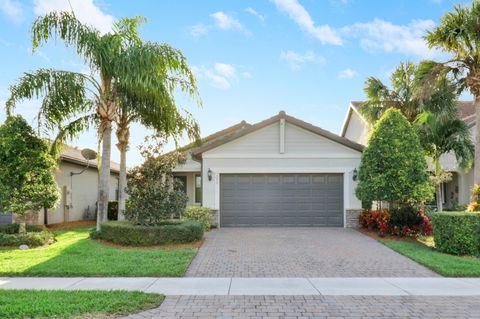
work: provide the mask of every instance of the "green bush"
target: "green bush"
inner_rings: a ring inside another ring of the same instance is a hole
[[[206,231],[210,230],[211,226],[211,211],[209,208],[197,206],[187,206],[182,216],[182,220],[189,221],[196,221],[202,224],[203,226],[204,231]]]
[[[0,224],[0,234],[18,234],[19,232],[19,225],[17,224]],[[42,226],[38,226],[26,224],[26,231],[29,232],[40,232],[45,230]]]
[[[433,234],[436,248],[442,252],[459,255],[465,255],[480,256],[480,213],[462,212],[441,212],[433,214]]]
[[[54,236],[52,232],[46,231],[36,231],[34,232],[29,232],[22,234],[18,234],[0,233],[0,246],[19,246],[24,244],[30,246],[41,246],[50,243],[54,242]]]
[[[130,246],[150,246],[168,244],[190,243],[200,240],[203,236],[203,229],[202,224],[193,221],[181,222],[167,222],[161,225],[151,226],[134,225],[126,221],[109,221],[101,224],[101,231],[92,233],[91,236],[94,239],[101,239],[110,241],[119,244]]]
[[[412,205],[405,205],[391,209],[390,213],[391,215],[390,220],[390,224],[392,227],[396,226],[402,228],[405,226],[409,226],[407,227],[412,228],[422,224],[422,216],[418,214],[419,209]]]
[[[117,220],[118,218],[118,202],[116,201],[109,201],[108,204],[107,212],[107,216],[108,220]]]

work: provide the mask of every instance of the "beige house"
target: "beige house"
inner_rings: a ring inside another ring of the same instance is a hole
[[[87,162],[83,157],[79,148],[67,147],[62,152],[60,158],[60,162],[55,173],[55,178],[60,189],[61,196],[56,208],[48,210],[47,220],[48,224],[53,224],[73,221],[86,220],[91,220],[95,218],[98,184],[98,164],[97,160],[91,160],[87,166]],[[117,200],[118,194],[118,182],[119,164],[111,161],[111,173],[110,200]],[[29,214],[28,219],[28,223],[35,224],[44,224],[45,219],[44,212],[42,211],[35,214]],[[15,221],[15,216],[9,214],[5,215],[0,215],[0,223],[10,223]]]
[[[282,112],[257,124],[249,124],[244,121],[203,139],[201,146],[186,148],[187,160],[185,164],[176,166],[173,174],[186,185],[185,190],[191,203],[210,208],[213,212],[213,223],[220,227],[258,226],[262,227],[315,226],[345,227],[357,225],[357,215],[361,205],[354,192],[356,185],[355,171],[360,162],[363,146],[350,140],[288,115]]]
[[[470,190],[473,185],[473,170],[466,171],[459,166],[453,154],[447,154],[441,158],[442,168],[452,173],[452,180],[444,184],[442,197],[443,199],[444,208],[451,209],[457,204],[464,205],[470,203]],[[363,102],[355,101],[350,103],[340,134],[341,136],[363,145],[367,144],[368,137],[371,127],[359,111]],[[475,108],[473,102],[463,101],[458,101],[458,111],[459,117],[469,126],[473,142],[475,139]]]

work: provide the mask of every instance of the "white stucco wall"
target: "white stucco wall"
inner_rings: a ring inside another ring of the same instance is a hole
[[[361,208],[361,204],[354,194],[355,184],[352,180],[352,172],[360,163],[361,153],[316,134],[289,123],[285,124],[284,147],[284,153],[281,153],[281,137],[280,122],[271,125],[208,151],[202,154],[203,162],[202,168],[203,184],[203,206],[218,210],[220,205],[220,192],[219,188],[220,174],[227,173],[344,173],[344,210]],[[212,180],[208,181],[208,169],[212,171]]]
[[[345,131],[344,137],[363,145],[366,145],[367,143],[369,131],[369,127],[368,125],[355,110],[352,109],[349,121]]]

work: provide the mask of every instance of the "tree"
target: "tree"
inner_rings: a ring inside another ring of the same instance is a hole
[[[469,127],[462,120],[455,118],[447,120],[443,120],[431,113],[425,113],[417,122],[419,137],[427,156],[431,158],[434,169],[434,182],[436,190],[437,211],[443,211],[442,191],[441,188],[443,183],[451,180],[451,174],[442,169],[440,161],[441,156],[448,153],[453,153],[461,167],[466,169],[470,168],[473,161],[474,153],[474,145],[471,140]]]
[[[389,202],[392,207],[400,204],[422,202],[430,198],[434,191],[428,175],[426,160],[418,136],[412,126],[399,110],[389,108],[375,125],[368,141],[368,145],[363,152],[358,177],[359,182],[356,191],[357,197],[364,202],[381,201]]]
[[[450,54],[452,59],[444,62],[427,61],[421,62],[417,75],[417,79],[422,86],[425,95],[433,94],[435,85],[438,79],[447,76],[455,80],[461,91],[468,89],[474,95],[476,114],[476,133],[474,168],[474,184],[480,183],[480,88],[480,35],[479,31],[480,2],[476,0],[469,6],[456,5],[453,12],[446,13],[440,20],[440,24],[427,33],[425,38],[430,48],[440,49]]]
[[[132,19],[126,18],[116,22],[112,32],[103,35],[97,30],[78,21],[73,14],[65,12],[57,13],[53,12],[37,19],[32,26],[33,50],[52,39],[60,39],[68,46],[74,47],[78,55],[82,57],[90,69],[90,74],[50,69],[41,69],[32,73],[25,73],[16,85],[11,87],[11,96],[7,104],[7,111],[11,112],[17,102],[25,98],[44,97],[39,114],[39,121],[49,128],[62,128],[57,140],[77,134],[94,122],[102,142],[101,167],[99,182],[97,229],[106,218],[109,193],[111,142],[112,125],[119,114],[119,105],[118,100],[121,94],[142,102],[140,105],[149,107],[153,105],[158,107],[154,110],[141,109],[156,119],[166,117],[171,118],[170,109],[164,104],[167,93],[171,96],[176,88],[193,95],[196,94],[195,79],[181,52],[167,45],[148,42],[141,43],[137,28],[145,20],[139,17]],[[66,126],[70,129],[63,129],[66,121],[72,118],[78,118]]]
[[[416,76],[419,67],[411,62],[401,62],[391,75],[391,89],[379,79],[374,77],[370,77],[366,80],[364,91],[367,98],[360,109],[360,111],[367,121],[373,125],[388,109],[393,108],[400,110],[410,123],[414,122],[421,113],[425,112],[429,112],[443,119],[449,119],[457,115],[456,101],[458,96],[454,89],[454,85],[445,79],[436,84],[435,90],[427,97],[419,95],[419,85]]]
[[[45,142],[36,136],[33,130],[23,118],[19,116],[9,116],[0,128],[0,181],[0,212],[11,212],[17,214],[20,220],[19,225],[19,233],[26,233],[25,222],[25,216],[28,211],[36,212],[44,207],[54,208],[59,199],[59,190],[53,175],[53,170],[55,167],[55,162],[48,152],[48,147]]]

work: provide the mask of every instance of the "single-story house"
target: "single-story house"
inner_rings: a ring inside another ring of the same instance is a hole
[[[95,218],[96,205],[98,193],[98,164],[97,160],[90,160],[87,169],[87,161],[82,155],[80,149],[67,146],[61,152],[59,165],[55,172],[55,178],[60,189],[61,196],[56,208],[48,210],[47,220],[48,224],[52,224],[83,220],[90,220]],[[110,200],[118,200],[118,177],[120,165],[111,161]],[[43,210],[37,213],[27,215],[27,222],[31,224],[45,224],[45,218]],[[10,214],[0,215],[0,223],[11,223],[15,221],[16,217]]]
[[[187,149],[187,162],[174,168],[174,175],[183,182],[190,204],[195,204],[210,208],[213,212],[213,223],[219,227],[238,226],[326,226],[342,227],[356,226],[358,213],[361,208],[361,202],[355,197],[356,175],[364,146],[360,144],[288,115],[281,111],[279,114],[255,124],[243,122],[204,138],[200,146],[193,146]]]
[[[452,173],[452,180],[444,184],[442,190],[443,205],[445,209],[454,209],[458,204],[465,205],[470,202],[470,190],[473,185],[473,169],[466,171],[459,166],[454,154],[447,154],[441,157],[442,168]],[[362,145],[367,145],[368,136],[372,128],[360,112],[363,102],[359,101],[352,101],[349,106],[340,134],[343,137]],[[475,119],[476,119],[474,102],[464,101],[459,101],[457,104],[459,117],[469,126],[473,142],[475,139]]]

